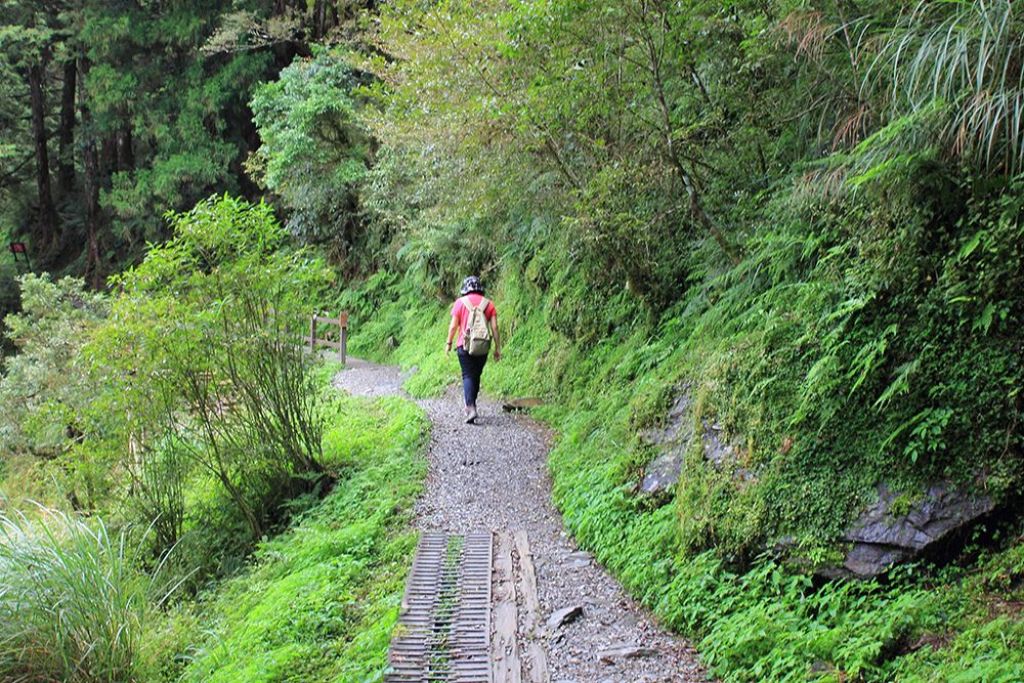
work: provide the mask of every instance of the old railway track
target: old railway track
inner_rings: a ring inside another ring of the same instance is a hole
[[[525,532],[493,534],[487,531],[458,535],[434,531],[422,533],[407,584],[401,613],[389,653],[390,668],[384,679],[389,683],[547,683],[550,679],[540,638],[539,613],[534,568]]]

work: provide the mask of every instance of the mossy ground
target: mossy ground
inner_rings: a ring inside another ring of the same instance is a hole
[[[739,567],[719,552],[694,549],[686,525],[714,524],[716,511],[702,508],[704,496],[689,497],[695,482],[683,482],[674,504],[655,505],[637,498],[632,491],[650,454],[636,440],[637,427],[657,421],[687,365],[684,346],[673,343],[670,334],[655,335],[627,325],[593,345],[572,344],[549,330],[539,302],[515,276],[507,276],[493,292],[508,339],[503,361],[489,363],[484,375],[484,391],[503,396],[541,396],[548,403],[534,413],[554,428],[558,436],[550,457],[555,500],[571,533],[668,625],[693,639],[710,669],[725,681],[803,680],[937,680],[1008,681],[1024,679],[1024,631],[1018,609],[1024,560],[1019,540],[1006,540],[965,566],[938,571],[921,565],[900,569],[884,582],[816,584],[809,576],[792,572],[764,558]],[[341,295],[339,304],[353,312],[353,353],[417,369],[405,386],[415,395],[433,394],[457,378],[457,366],[442,353],[448,305],[428,298],[410,281],[381,275]],[[751,527],[763,522],[754,497],[728,499],[731,510],[747,515]]]
[[[331,425],[325,436],[324,448],[328,464],[343,473],[333,490],[318,504],[295,520],[287,531],[260,544],[248,568],[204,595],[196,604],[173,610],[148,639],[154,668],[164,669],[160,676],[172,681],[184,662],[182,680],[212,682],[327,681],[346,682],[380,680],[416,540],[409,524],[412,504],[422,488],[427,466],[422,456],[427,423],[421,411],[411,402],[395,398],[373,401],[338,396],[333,403]],[[179,651],[176,663],[168,654]]]

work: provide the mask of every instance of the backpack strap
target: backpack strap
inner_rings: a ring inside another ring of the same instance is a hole
[[[471,302],[468,295],[467,295],[461,299],[461,300],[465,308],[469,311],[479,308],[485,310],[486,306],[490,303],[486,298],[482,297],[479,305],[474,306]]]
[[[491,303],[486,297],[482,297],[479,305],[474,306],[471,302],[468,295],[459,300],[467,310],[467,315],[465,325],[465,329],[468,331],[471,321],[470,314],[475,310],[479,310],[484,313],[486,321],[486,307]]]
[[[466,311],[465,321],[463,325],[464,330],[468,331],[471,320],[470,315],[473,309],[473,307],[469,299],[468,294],[459,300],[463,306]]]

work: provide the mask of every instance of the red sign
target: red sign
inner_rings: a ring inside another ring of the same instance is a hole
[[[9,246],[10,251],[14,254],[27,254],[27,248],[25,244],[21,242],[12,242]]]

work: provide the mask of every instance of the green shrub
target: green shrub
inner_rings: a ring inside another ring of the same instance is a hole
[[[350,681],[377,680],[386,666],[386,656],[416,538],[408,532],[412,503],[421,490],[426,470],[421,451],[427,423],[421,411],[408,401],[390,398],[374,404],[348,397],[335,401],[324,443],[326,460],[347,472],[321,504],[301,515],[287,532],[260,545],[252,568],[218,589],[206,607],[212,632],[198,648],[186,673],[185,681]]]
[[[217,483],[226,501],[246,523],[250,543],[284,518],[286,501],[319,488],[331,477],[323,466],[321,445],[323,425],[319,388],[312,370],[313,359],[298,344],[298,334],[330,276],[322,261],[308,252],[286,248],[286,234],[269,207],[224,197],[204,201],[187,213],[169,216],[176,234],[172,240],[149,249],[143,262],[116,278],[121,291],[113,301],[111,318],[96,334],[87,349],[98,385],[107,389],[93,402],[96,413],[117,416],[112,426],[92,447],[121,452],[141,514],[158,519],[158,553],[177,542],[185,527],[184,488],[187,477],[205,477]]]
[[[102,294],[88,291],[81,280],[68,277],[55,281],[48,276],[27,274],[18,279],[21,295],[21,311],[5,318],[6,336],[19,352],[5,359],[5,371],[0,377],[0,451],[6,459],[18,459],[17,470],[32,470],[48,480],[49,487],[32,492],[55,506],[62,503],[85,509],[97,509],[108,497],[111,483],[107,477],[111,463],[104,455],[79,448],[83,435],[89,428],[85,415],[94,392],[87,365],[82,362],[81,351],[92,332],[109,314],[109,299]],[[11,495],[20,496],[27,492],[12,487]]]

